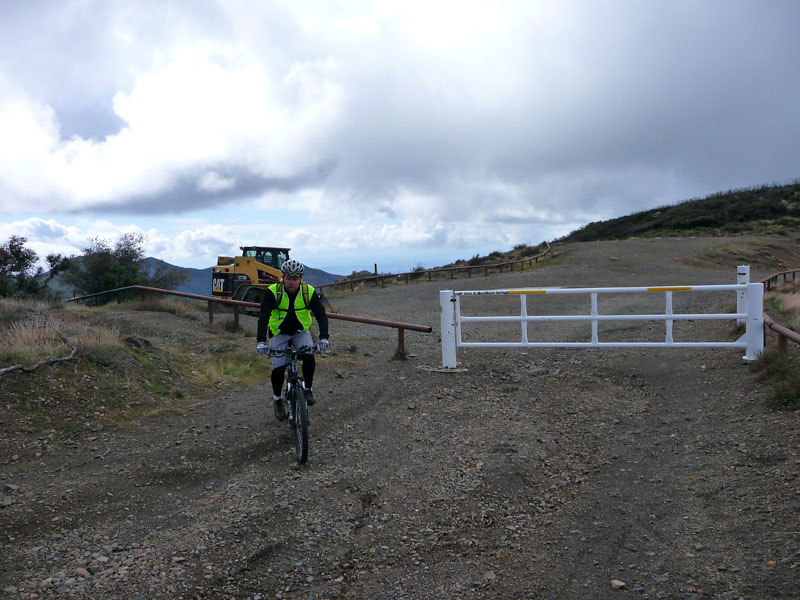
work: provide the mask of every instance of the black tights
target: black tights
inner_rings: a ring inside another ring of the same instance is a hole
[[[315,368],[315,357],[312,355],[302,357],[302,371],[306,388],[310,389],[312,385]],[[288,365],[273,369],[271,373],[271,380],[274,396],[281,396],[285,376],[285,372]]]

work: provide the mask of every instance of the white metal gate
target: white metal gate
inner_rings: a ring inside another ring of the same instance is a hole
[[[744,283],[724,285],[587,288],[555,288],[460,291],[440,290],[442,353],[442,363],[445,368],[456,368],[456,348],[481,347],[536,347],[587,348],[607,347],[622,348],[649,348],[666,347],[683,348],[712,347],[745,349],[744,360],[755,360],[763,351],[763,284]],[[709,341],[673,341],[673,322],[682,320],[734,320],[745,325],[745,333],[734,342]],[[663,342],[604,342],[599,340],[597,324],[601,321],[665,321],[665,338]],[[665,298],[665,310],[663,314],[631,314],[619,315],[598,313],[598,294],[649,293],[662,292]],[[737,313],[709,313],[677,314],[673,312],[673,293],[733,291],[737,296]],[[527,323],[538,321],[591,321],[591,340],[584,342],[538,342],[529,340]],[[554,295],[565,294],[585,294],[590,296],[590,313],[583,315],[529,315],[527,309],[527,296],[538,294]],[[502,316],[466,316],[461,314],[461,296],[495,296],[499,295],[518,295],[520,299],[520,311],[518,315]],[[477,322],[521,322],[521,335],[519,341],[497,342],[466,342],[462,340],[461,324]]]

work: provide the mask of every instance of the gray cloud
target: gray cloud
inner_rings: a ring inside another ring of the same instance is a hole
[[[26,234],[42,240],[55,242],[60,241],[67,237],[68,233],[66,228],[59,224],[51,220],[47,221],[40,219],[28,221]]]
[[[303,173],[299,173],[290,177],[264,177],[247,170],[234,166],[222,164],[179,178],[170,190],[154,195],[150,194],[129,197],[123,203],[115,199],[93,205],[92,210],[105,212],[111,214],[129,214],[152,215],[185,213],[223,204],[236,200],[245,200],[254,198],[269,192],[278,192],[289,193],[323,184],[333,165],[322,165]],[[219,189],[203,189],[197,184],[204,173],[211,173],[223,180],[230,182],[230,186]],[[82,210],[68,212],[84,212]]]
[[[588,207],[606,198],[612,210],[630,210],[650,202],[641,196],[643,184],[674,180],[665,198],[662,187],[651,189],[652,202],[676,201],[691,195],[790,178],[797,172],[800,125],[796,104],[800,67],[800,44],[791,24],[800,20],[800,5],[783,2],[769,5],[701,3],[683,4],[619,3],[575,11],[576,22],[565,30],[563,39],[548,47],[522,25],[511,46],[494,62],[473,66],[459,64],[448,74],[446,57],[431,57],[431,64],[406,65],[407,56],[390,55],[380,72],[356,75],[357,103],[334,146],[345,149],[333,182],[349,188],[355,181],[370,193],[360,196],[367,203],[375,192],[391,196],[398,187],[407,186],[436,191],[454,204],[465,202],[462,194],[447,194],[452,179],[495,178],[523,188],[544,190],[543,180],[561,179],[568,196],[552,197],[561,205]],[[513,74],[507,82],[494,74],[506,70]],[[584,185],[575,185],[574,177],[589,176]],[[599,181],[594,172],[609,173],[605,181]],[[431,73],[442,76],[431,84]]]

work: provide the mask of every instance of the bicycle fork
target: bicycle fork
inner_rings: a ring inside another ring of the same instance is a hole
[[[291,363],[287,380],[287,389],[286,394],[288,419],[290,424],[294,425],[295,421],[296,408],[297,404],[296,393],[296,386],[300,383],[300,379],[297,376],[297,371]]]
[[[287,398],[287,408],[288,420],[290,424],[294,425],[295,419],[295,410],[296,404],[294,387],[290,383],[287,387],[286,400]]]

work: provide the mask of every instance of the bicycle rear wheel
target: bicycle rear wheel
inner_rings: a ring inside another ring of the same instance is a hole
[[[295,448],[296,456],[298,464],[303,464],[307,461],[308,453],[308,414],[307,403],[301,384],[295,387],[295,402],[294,421],[292,425],[292,431]]]

